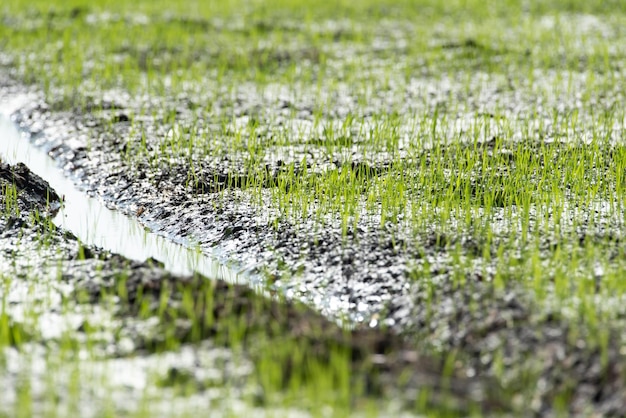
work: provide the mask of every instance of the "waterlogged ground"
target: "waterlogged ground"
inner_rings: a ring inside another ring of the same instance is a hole
[[[255,275],[255,285],[292,302],[321,325],[314,338],[288,321],[288,332],[305,333],[312,348],[354,344],[369,355],[366,370],[351,360],[343,371],[350,381],[367,381],[384,369],[390,377],[377,382],[388,398],[420,400],[409,409],[465,414],[618,415],[626,411],[624,319],[624,171],[625,167],[623,89],[626,12],[620,2],[556,2],[460,6],[429,1],[354,6],[251,4],[122,5],[60,4],[54,7],[13,1],[1,13],[6,50],[0,56],[0,98],[13,106],[11,119],[85,191],[172,240],[192,244]],[[60,265],[76,277],[66,292],[87,292],[89,302],[67,310],[101,309],[95,298],[109,282],[88,280],[92,271],[114,271],[115,257],[88,250],[96,261]],[[140,263],[137,281],[173,285],[188,281]],[[243,289],[242,298],[260,301],[259,312],[292,309]],[[248,373],[262,362],[247,352],[241,368],[218,367],[219,373]],[[113,314],[144,324],[140,310],[125,310],[113,303]],[[15,251],[6,257],[19,265],[39,258]],[[347,344],[336,322],[356,327]],[[333,400],[311,397],[310,404],[338,406]],[[31,280],[44,268],[38,264],[22,276]],[[51,248],[75,245],[70,238],[58,239]],[[244,325],[264,335],[262,321]],[[401,369],[410,375],[408,389],[400,383]],[[285,362],[275,362],[268,370],[285,370]],[[129,354],[140,348],[133,333]],[[6,249],[18,245],[5,236]],[[285,357],[299,357],[293,349]]]
[[[449,369],[438,359],[425,357],[387,331],[371,328],[344,330],[317,313],[301,305],[262,296],[246,286],[230,284],[200,276],[172,276],[154,260],[136,262],[80,243],[74,236],[55,227],[49,216],[59,209],[60,197],[23,165],[0,165],[0,184],[3,188],[2,205],[6,210],[0,216],[3,308],[0,323],[2,342],[2,411],[6,416],[64,414],[86,416],[196,416],[207,411],[224,416],[238,416],[244,413],[275,416],[308,416],[322,413],[343,415],[355,405],[360,414],[371,410],[396,415],[415,402],[414,393],[433,391],[431,395],[421,401],[421,408],[444,407],[451,411],[500,409],[498,398],[485,393],[486,381],[468,381],[459,370]],[[296,398],[309,391],[305,400]]]

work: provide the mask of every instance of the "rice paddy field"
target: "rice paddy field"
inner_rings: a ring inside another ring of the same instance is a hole
[[[250,1],[2,0],[0,12],[0,142],[18,141],[50,159],[85,199],[125,215],[150,243],[158,236],[227,272],[210,274],[193,267],[176,272],[158,256],[137,257],[89,240],[93,232],[124,243],[134,234],[91,214],[85,235],[70,231],[64,223],[74,204],[35,163],[18,164],[5,149],[0,159],[0,416],[176,417],[181,416],[361,417],[398,416],[626,416],[626,110],[626,3],[615,0],[480,1],[476,0]]]

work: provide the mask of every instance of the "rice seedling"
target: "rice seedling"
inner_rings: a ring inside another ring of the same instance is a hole
[[[626,11],[619,1],[478,2],[394,1],[337,2],[253,1],[133,2],[63,2],[6,0],[0,8],[0,74],[9,74],[13,83],[35,86],[46,106],[23,111],[19,121],[86,189],[172,239],[193,244],[202,253],[218,252],[260,275],[260,286],[268,292],[304,301],[332,318],[390,326],[421,353],[438,356],[450,370],[463,369],[467,375],[492,378],[507,392],[509,409],[584,413],[595,401],[578,391],[583,377],[573,372],[562,379],[541,367],[556,362],[569,374],[569,354],[607,378],[622,360],[623,277],[624,123],[622,87]],[[215,323],[211,284],[166,285],[151,300],[145,286],[129,291],[128,268],[104,291],[141,319],[158,318],[159,338],[146,339],[145,348],[157,353],[179,351],[209,337],[236,351],[248,345],[251,326],[243,316],[228,316],[224,324]],[[293,341],[274,347],[280,331],[254,331],[257,371],[264,402],[331,406],[336,416],[349,412],[355,402],[350,355],[341,349],[329,353],[322,365],[306,363],[312,344]],[[2,190],[6,222],[23,216],[16,188],[8,183]],[[418,410],[427,408],[435,396],[426,389],[415,397]],[[54,247],[51,228],[42,228],[42,248]],[[283,364],[296,361],[302,374],[286,376]],[[186,376],[174,378],[186,394]],[[555,343],[565,354],[552,358]],[[32,222],[48,222],[35,211]],[[4,326],[7,341],[11,341],[9,324]],[[545,363],[533,362],[534,350]],[[548,373],[550,383],[537,383]]]

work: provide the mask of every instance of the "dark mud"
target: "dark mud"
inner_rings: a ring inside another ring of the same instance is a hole
[[[415,239],[389,225],[388,230],[366,220],[344,231],[338,221],[321,226],[312,218],[295,225],[271,209],[268,196],[248,197],[245,186],[258,173],[246,173],[244,161],[236,155],[198,162],[192,182],[187,162],[174,160],[167,166],[152,166],[148,163],[129,162],[124,156],[144,149],[139,135],[131,129],[131,122],[139,122],[147,139],[146,158],[159,151],[158,144],[174,127],[164,114],[155,121],[133,119],[146,104],[121,92],[112,91],[86,109],[92,111],[58,111],[38,98],[15,110],[14,120],[31,134],[31,141],[51,154],[78,186],[124,212],[138,217],[146,226],[173,239],[198,241],[207,253],[215,251],[245,268],[263,274],[268,288],[291,301],[278,303],[259,298],[247,288],[171,276],[158,268],[134,264],[139,272],[127,287],[126,315],[134,316],[141,310],[133,304],[137,292],[156,295],[166,289],[172,292],[172,306],[176,306],[184,293],[218,292],[229,304],[208,309],[203,300],[194,300],[190,314],[176,312],[188,321],[179,322],[176,337],[189,342],[222,334],[219,323],[194,322],[204,317],[229,317],[231,307],[245,319],[247,342],[275,336],[265,327],[269,319],[292,331],[287,338],[305,342],[316,358],[326,359],[328,346],[344,347],[357,376],[379,376],[365,385],[373,392],[384,391],[404,369],[415,372],[409,382],[432,382],[433,389],[441,386],[442,362],[452,362],[458,376],[451,388],[462,409],[464,400],[482,399],[483,407],[550,416],[559,402],[568,413],[583,416],[594,413],[619,416],[626,408],[624,360],[620,340],[621,318],[607,332],[604,351],[587,329],[555,307],[538,304],[524,286],[512,281],[497,291],[492,284],[495,261],[466,271],[462,287],[455,279],[448,249],[457,242],[468,254],[481,248],[471,237],[455,234],[427,233]],[[350,164],[321,153],[310,156],[321,160],[315,165],[337,171],[344,164],[364,178],[375,177],[387,169],[384,163],[355,158]],[[264,186],[269,192],[282,168],[302,159],[296,145],[269,163],[263,175],[270,179]],[[181,124],[197,123],[192,99],[164,98]],[[262,104],[245,95],[235,100],[235,114],[248,122],[251,114],[256,117]],[[100,283],[79,285],[89,301],[98,301],[103,288],[118,288],[112,275]],[[356,324],[356,330],[346,333],[313,311],[298,304],[299,299],[327,317]],[[518,103],[514,89],[505,86],[505,109],[518,112],[531,103]],[[164,342],[151,337],[136,340],[137,346],[148,351],[162,349]],[[416,266],[429,265],[433,278],[427,282],[410,279]],[[25,88],[4,78],[2,88],[6,98],[22,94]],[[477,107],[481,107],[500,86],[481,89]],[[445,99],[454,90],[449,87],[432,94],[432,102]],[[305,121],[312,115],[312,107],[302,106],[296,110]],[[341,105],[328,110],[330,116],[341,117]],[[286,101],[276,100],[272,109],[279,113]],[[436,360],[422,360],[424,352],[435,354]],[[311,328],[324,330],[318,335],[306,334]],[[339,146],[348,148],[352,142],[340,139]],[[287,365],[285,379],[295,370]],[[476,45],[459,45],[463,49],[475,49]]]
[[[61,204],[60,199],[47,183],[20,164],[12,166],[3,163],[0,167],[0,186],[5,187],[15,185],[18,211],[0,216],[2,231],[0,245],[6,253],[19,248],[20,252],[9,254],[13,264],[22,265],[12,280],[27,282],[35,277],[32,272],[45,270],[46,262],[55,263],[55,258],[61,257],[56,273],[60,285],[66,285],[62,299],[71,301],[72,310],[82,312],[81,306],[104,306],[113,299],[113,317],[117,325],[114,332],[125,340],[101,347],[106,357],[153,356],[191,344],[202,349],[202,342],[210,341],[210,346],[242,349],[253,365],[254,373],[262,380],[264,361],[282,370],[277,382],[278,388],[287,388],[293,380],[305,384],[315,372],[348,376],[355,401],[361,396],[402,396],[409,406],[420,389],[431,394],[424,405],[456,411],[476,410],[493,411],[502,408],[493,382],[469,379],[458,370],[450,369],[441,361],[418,354],[413,345],[400,339],[390,330],[363,327],[347,330],[299,302],[261,296],[249,287],[213,280],[200,276],[175,276],[162,269],[157,260],[132,261],[96,248],[84,246],[73,237],[56,228],[44,214],[52,206]],[[12,343],[17,347],[34,343],[49,344],[59,336],[50,333],[21,333]],[[73,328],[74,339],[81,341],[80,335],[100,326],[85,315]],[[5,288],[3,294],[13,302],[2,313],[18,324],[20,319],[13,312],[23,301],[12,297],[10,289]],[[195,371],[182,371],[173,367],[168,373],[164,383],[193,378]],[[52,303],[43,314],[57,311],[63,306]],[[3,192],[0,199],[4,205],[11,196]],[[30,250],[12,240],[18,236]],[[255,395],[258,403],[264,396],[262,391]],[[22,268],[34,262],[34,270]],[[36,252],[35,262],[27,258]],[[344,362],[337,363],[337,356]]]
[[[19,209],[28,213],[34,211],[39,211],[43,214],[48,213],[54,213],[60,206],[61,199],[56,193],[46,182],[32,173],[25,165],[20,163],[14,166],[10,166],[5,164],[0,165],[0,176],[4,181],[5,187],[13,185],[18,193],[16,204]],[[9,204],[5,193],[5,205]]]

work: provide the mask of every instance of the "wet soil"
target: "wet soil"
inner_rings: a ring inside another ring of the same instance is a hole
[[[251,198],[242,186],[255,174],[245,172],[245,164],[235,155],[197,164],[198,181],[189,182],[189,168],[184,161],[173,161],[167,168],[124,160],[126,153],[139,152],[143,146],[131,127],[132,116],[147,104],[122,92],[109,91],[84,111],[55,110],[34,90],[34,98],[13,113],[14,120],[31,135],[31,141],[48,152],[83,191],[100,196],[108,205],[139,218],[146,226],[179,242],[199,242],[203,250],[237,262],[242,268],[261,273],[267,287],[290,302],[259,299],[249,288],[171,276],[154,266],[132,263],[138,274],[128,282],[124,315],[136,316],[141,309],[133,304],[137,292],[157,295],[165,289],[172,290],[173,307],[184,293],[218,292],[229,303],[212,307],[210,317],[218,318],[235,313],[246,319],[246,342],[275,336],[265,327],[269,320],[290,331],[287,338],[305,341],[316,358],[325,358],[329,346],[342,346],[349,352],[355,376],[379,376],[366,385],[374,392],[395,386],[392,382],[404,370],[413,370],[413,383],[430,382],[439,388],[444,359],[452,360],[458,378],[452,386],[457,399],[482,401],[486,414],[492,408],[551,416],[560,397],[567,399],[566,411],[576,415],[600,414],[617,415],[626,408],[621,331],[624,312],[616,312],[617,319],[607,332],[607,350],[603,351],[586,329],[554,306],[538,304],[525,287],[513,281],[496,290],[489,275],[493,264],[468,270],[463,287],[455,280],[448,244],[457,242],[470,253],[478,245],[469,237],[433,233],[418,237],[419,245],[392,225],[380,227],[365,219],[345,233],[340,223],[333,221],[322,227],[310,218],[296,225],[271,209],[258,209],[260,203],[269,208],[271,180],[284,166],[301,160],[297,145],[267,164],[267,194]],[[187,324],[177,331],[181,341],[216,337],[224,332],[218,323],[193,323],[205,317],[208,309],[202,300],[195,300]],[[157,152],[159,141],[174,127],[164,117],[155,121],[140,120],[150,150]],[[182,124],[195,124],[193,99],[163,98]],[[75,279],[89,301],[97,301],[104,289],[118,287],[113,276],[98,283]],[[375,176],[387,168],[384,162],[356,158],[349,164],[359,176]],[[241,99],[236,111],[245,123],[259,105],[252,94]],[[22,95],[27,89],[5,77],[0,80],[4,98]],[[427,283],[409,279],[415,265],[428,265],[434,277]],[[316,166],[336,170],[342,168],[342,159],[314,154],[321,161]],[[135,341],[139,349],[159,351],[162,341],[146,338]],[[334,323],[346,319],[357,328],[347,333]],[[129,263],[112,256],[105,261],[112,266]],[[298,110],[305,121],[312,113],[305,105]],[[513,104],[517,93],[507,90]],[[498,86],[480,92],[488,96]],[[286,363],[285,374],[295,372]],[[320,333],[308,334],[311,329],[324,330]],[[477,48],[470,44],[460,48]]]
[[[29,171],[22,163],[12,166],[3,163],[0,167],[0,187],[16,186],[16,211],[0,215],[0,248],[14,266],[12,284],[3,287],[2,295],[11,302],[2,314],[10,318],[16,336],[11,345],[23,352],[33,352],[33,344],[53,344],[64,330],[77,334],[72,338],[81,342],[81,335],[100,327],[93,315],[85,312],[113,301],[111,319],[117,340],[101,336],[96,344],[107,359],[128,357],[157,358],[164,353],[192,345],[196,357],[204,351],[213,352],[219,347],[242,350],[251,363],[253,375],[263,373],[262,363],[269,361],[282,370],[278,385],[287,388],[291,381],[306,382],[311,372],[348,375],[352,386],[364,389],[354,393],[355,401],[361,396],[402,396],[409,405],[417,390],[432,390],[428,403],[439,408],[460,411],[474,410],[492,411],[503,407],[495,394],[495,383],[491,381],[489,393],[485,381],[466,378],[457,370],[443,370],[446,366],[442,361],[419,354],[412,344],[399,338],[389,329],[357,327],[348,331],[300,302],[261,295],[248,286],[233,284],[200,276],[176,276],[164,271],[157,260],[133,261],[97,248],[82,245],[74,236],[56,228],[47,217],[51,207],[59,207],[60,198],[45,181]],[[49,330],[23,332],[27,327],[20,328],[20,305],[33,302],[19,296],[19,287],[33,286],[32,280],[41,280],[48,264],[57,264],[53,286],[62,296],[37,312],[44,317],[65,308],[76,314],[68,331],[62,315],[48,323]],[[198,370],[183,370],[173,364],[164,378],[166,384],[173,384],[181,379],[195,379]],[[11,195],[0,194],[0,203],[5,204]],[[337,356],[344,359],[344,368],[338,367]],[[255,395],[258,403],[263,399],[263,390]],[[10,274],[11,268],[4,268],[2,274]],[[9,351],[6,355],[15,356],[18,352]],[[293,350],[298,351],[301,357],[294,357]]]

